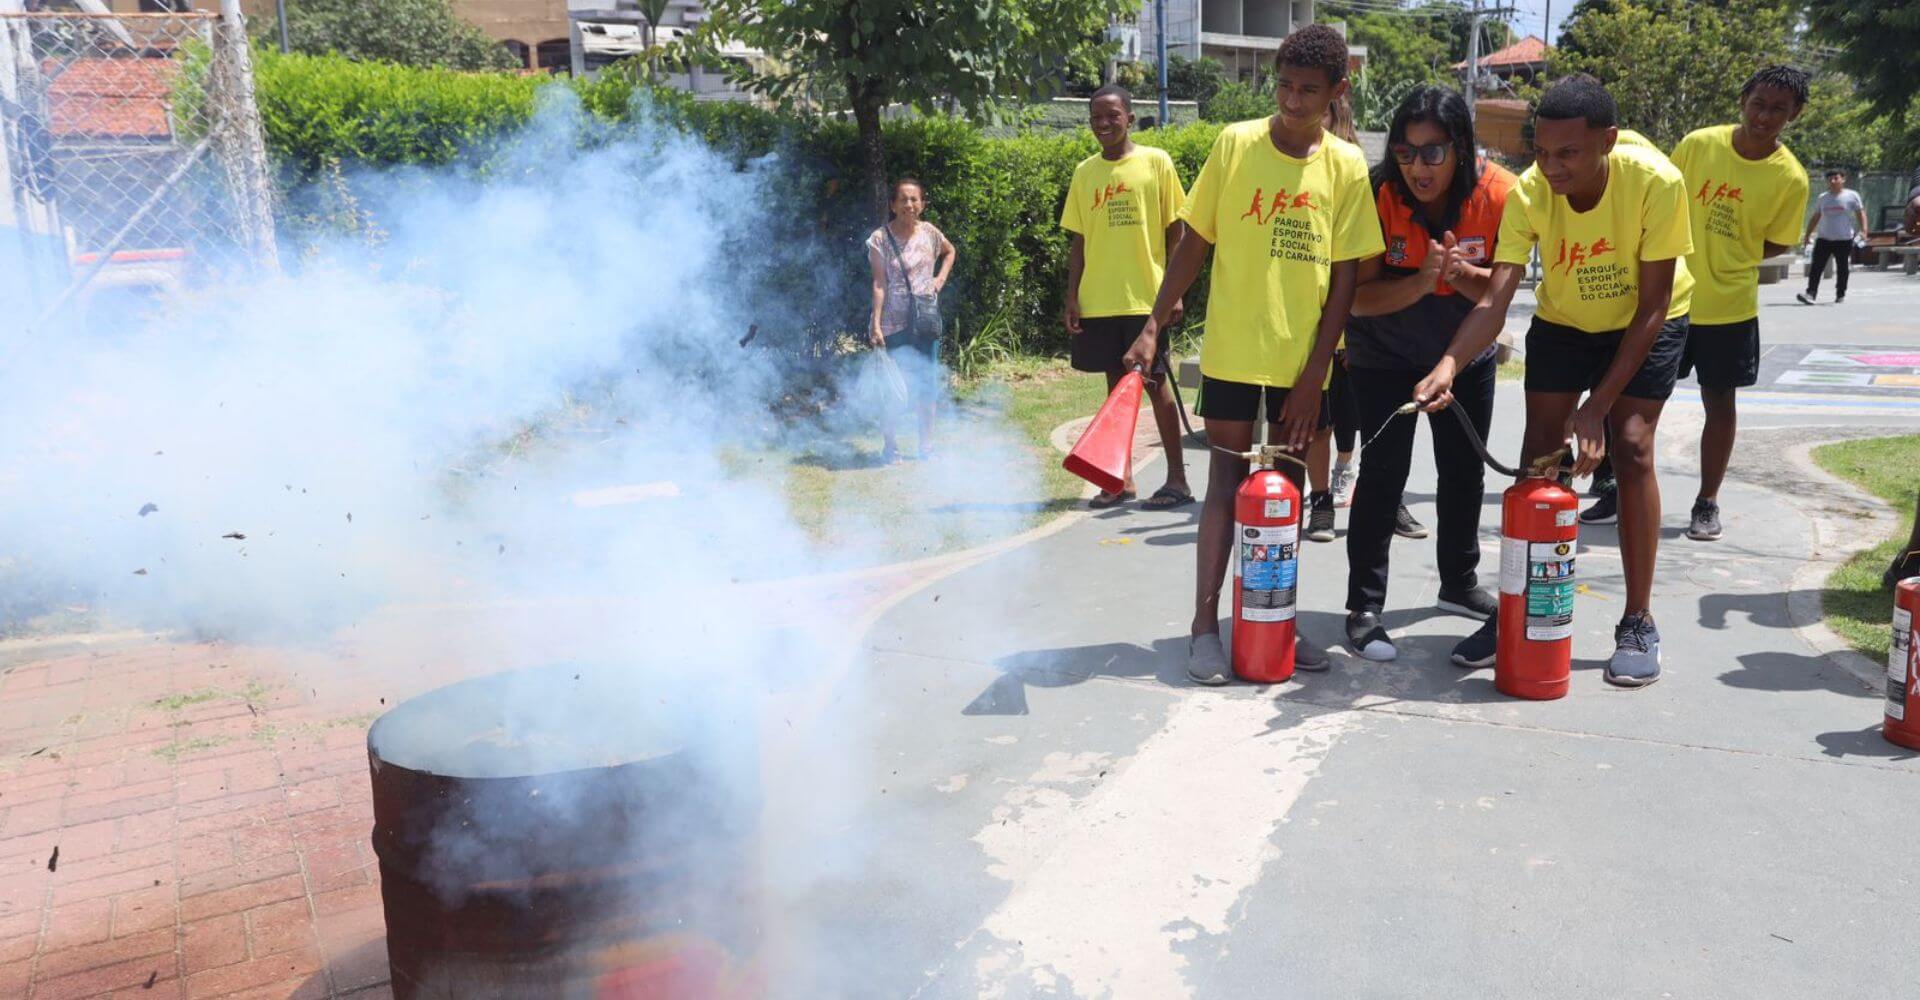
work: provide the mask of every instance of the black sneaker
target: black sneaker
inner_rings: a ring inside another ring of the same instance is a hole
[[[1579,513],[1578,520],[1584,524],[1615,524],[1618,518],[1617,490],[1609,490],[1599,496],[1592,505]]]
[[[1498,602],[1488,591],[1478,588],[1470,588],[1462,590],[1452,591],[1442,588],[1436,605],[1441,610],[1482,621],[1490,620],[1498,611]]]
[[[1835,298],[1835,304],[1839,304],[1844,303],[1846,297],[1845,293],[1838,293]]]
[[[1401,504],[1396,510],[1395,534],[1401,537],[1413,539],[1422,539],[1428,537],[1428,530],[1423,524],[1413,517],[1405,505]]]
[[[1610,494],[1617,489],[1617,480],[1610,476],[1597,475],[1591,480],[1587,495],[1591,498],[1597,499]]]
[[[1722,529],[1717,502],[1713,500],[1697,499],[1692,508],[1687,536],[1692,540],[1707,541],[1719,540],[1722,535]]]
[[[1333,494],[1325,491],[1311,494],[1309,500],[1310,510],[1306,534],[1309,540],[1319,542],[1330,542],[1335,540],[1335,510]]]
[[[1346,635],[1350,648],[1358,655],[1365,659],[1378,662],[1393,661],[1397,655],[1397,649],[1382,626],[1378,615],[1370,611],[1351,612],[1346,621]]]
[[[1494,664],[1497,652],[1497,619],[1489,619],[1477,631],[1460,641],[1453,649],[1450,658],[1455,665],[1466,668],[1483,668]]]
[[[1805,305],[1811,305],[1815,304],[1814,296],[1808,293],[1803,292],[1796,294],[1796,299],[1801,303]]]

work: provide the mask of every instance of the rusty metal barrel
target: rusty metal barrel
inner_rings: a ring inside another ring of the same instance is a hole
[[[368,738],[375,824],[371,841],[379,862],[393,992],[398,1000],[548,997],[569,1000],[749,1000],[765,993],[760,964],[761,908],[757,872],[759,796],[751,720],[732,718],[708,699],[665,694],[630,671],[557,665],[472,679],[414,697],[375,721]]]

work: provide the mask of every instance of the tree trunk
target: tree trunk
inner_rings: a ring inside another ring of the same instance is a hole
[[[878,225],[887,222],[889,208],[888,181],[880,115],[882,108],[881,90],[878,81],[850,76],[847,82],[850,101],[853,107],[866,174],[871,207]]]

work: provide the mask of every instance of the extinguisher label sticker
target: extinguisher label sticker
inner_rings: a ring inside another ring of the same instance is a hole
[[[1241,578],[1241,619],[1250,622],[1278,622],[1292,620],[1296,613],[1298,524],[1279,526],[1241,526],[1239,533],[1239,574]]]
[[[1264,516],[1269,519],[1284,520],[1292,517],[1291,507],[1291,500],[1274,500],[1270,499],[1264,501]]]
[[[1526,639],[1533,641],[1554,641],[1571,638],[1573,630],[1576,543],[1571,541],[1530,543],[1528,550],[1525,602],[1526,618]]]
[[[1895,606],[1892,623],[1892,639],[1888,656],[1886,689],[1887,699],[1887,717],[1896,721],[1905,721],[1905,710],[1909,689],[1920,683],[1911,676],[1911,665],[1914,659],[1912,644],[1912,614],[1907,608]]]
[[[1527,577],[1527,543],[1519,539],[1502,536],[1499,581],[1499,592],[1518,596],[1524,594]]]
[[[1555,523],[1556,527],[1568,527],[1572,526],[1576,523],[1577,515],[1577,509],[1569,509],[1555,512]]]

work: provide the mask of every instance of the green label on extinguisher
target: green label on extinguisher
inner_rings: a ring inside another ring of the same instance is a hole
[[[1575,595],[1575,558],[1577,542],[1561,542],[1531,543],[1528,548],[1527,577],[1525,592],[1526,638],[1531,641],[1554,641],[1571,638]]]

